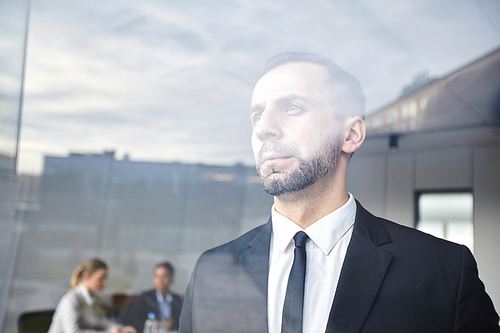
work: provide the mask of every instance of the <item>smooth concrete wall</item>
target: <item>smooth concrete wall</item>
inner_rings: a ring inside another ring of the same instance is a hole
[[[480,275],[499,312],[500,309],[500,238],[500,147],[462,147],[456,148],[437,149],[429,151],[370,153],[365,150],[357,151],[350,163],[348,178],[348,188],[363,205],[374,214],[408,226],[415,226],[415,193],[419,191],[472,189],[474,196],[474,251]]]

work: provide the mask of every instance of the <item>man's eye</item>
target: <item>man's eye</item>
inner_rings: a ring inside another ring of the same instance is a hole
[[[287,112],[299,112],[303,109],[297,105],[290,105],[288,108]]]
[[[261,118],[262,117],[261,114],[257,114],[253,117],[253,121],[254,123],[259,121]]]

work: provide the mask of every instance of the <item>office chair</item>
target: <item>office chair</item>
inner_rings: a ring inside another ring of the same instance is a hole
[[[18,333],[47,333],[49,329],[52,319],[55,310],[41,310],[39,311],[28,311],[24,312],[19,315],[17,325],[18,329]]]

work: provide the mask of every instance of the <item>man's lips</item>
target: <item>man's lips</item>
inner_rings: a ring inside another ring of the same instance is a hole
[[[268,154],[264,154],[261,159],[261,164],[267,163],[278,162],[294,157],[290,155],[286,155]]]

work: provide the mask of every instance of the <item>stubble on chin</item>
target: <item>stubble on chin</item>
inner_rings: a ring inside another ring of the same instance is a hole
[[[336,168],[339,160],[341,143],[339,137],[334,137],[328,141],[308,160],[302,159],[299,153],[288,147],[275,144],[264,145],[258,155],[257,164],[257,169],[261,182],[262,187],[266,193],[277,197],[303,190],[310,186]],[[288,170],[282,170],[277,166],[271,166],[269,175],[263,176],[262,170],[262,154],[265,152],[275,152],[292,155],[298,160],[298,165],[292,169]],[[266,150],[268,149],[277,149],[275,150]]]

